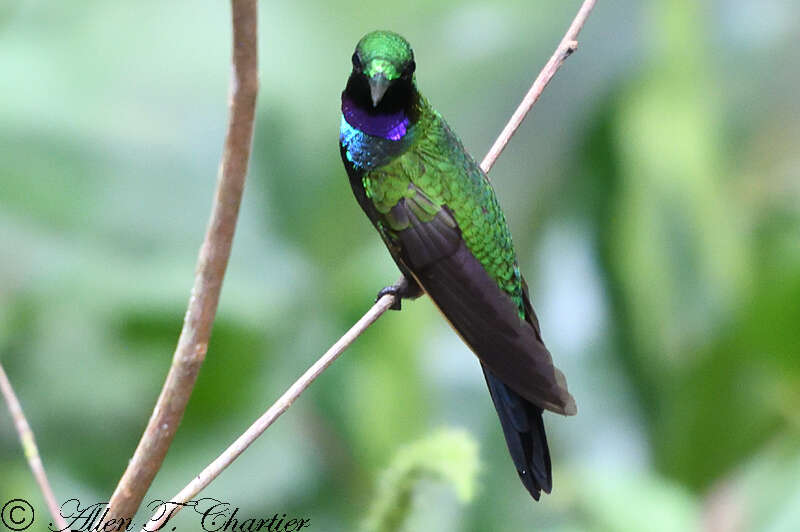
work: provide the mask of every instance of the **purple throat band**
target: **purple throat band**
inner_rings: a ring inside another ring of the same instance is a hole
[[[409,121],[402,110],[391,114],[370,115],[364,110],[359,108],[346,98],[342,98],[342,112],[346,120],[351,126],[360,130],[369,135],[395,141],[402,139],[407,132],[409,124]]]

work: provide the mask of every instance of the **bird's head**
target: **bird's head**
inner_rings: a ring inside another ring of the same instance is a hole
[[[388,109],[403,105],[415,91],[414,84],[415,61],[413,51],[407,41],[400,35],[387,31],[374,31],[365,35],[358,43],[352,58],[353,67],[346,91],[366,103],[370,103],[373,108],[384,107]]]

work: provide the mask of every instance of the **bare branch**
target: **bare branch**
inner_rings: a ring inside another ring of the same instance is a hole
[[[559,45],[537,77],[526,95],[484,158],[480,166],[487,174],[518,128],[549,82],[563,63],[577,48],[577,37],[595,4],[595,0],[585,0]]]
[[[39,454],[32,430],[23,412],[21,405],[18,400],[3,368],[0,363],[0,391],[4,397],[13,420],[26,458],[51,514],[59,530],[68,530],[68,525],[61,514],[60,509],[47,478],[42,461]]]
[[[387,294],[380,298],[353,327],[349,330],[288,389],[271,407],[216,459],[210,464],[191,482],[169,501],[180,504],[190,500],[209,484],[226,468],[286,410],[299,396],[341,353],[394,303],[395,295]],[[577,47],[576,38],[596,0],[586,0],[583,4],[562,41],[535,81],[525,98],[506,126],[481,164],[482,169],[486,172],[490,170],[497,158],[549,81],[564,61]],[[153,521],[148,522],[147,529],[156,529],[164,522],[153,515]]]
[[[211,463],[177,494],[168,501],[172,503],[184,503],[190,500],[211,482],[255,441],[280,415],[284,413],[304,390],[354,342],[356,338],[384,313],[392,304],[394,296],[387,295],[383,297],[333,345],[259,418],[216,459]],[[160,529],[164,522],[176,514],[172,510],[157,514],[161,517],[153,516],[143,529],[144,532]]]
[[[137,448],[111,498],[109,517],[132,518],[163,461],[181,420],[205,356],[232,243],[247,170],[252,138],[256,97],[258,89],[257,48],[257,0],[232,0],[233,42],[233,65],[229,99],[229,124],[219,170],[219,177],[208,228],[199,253],[195,279],[181,333],[166,380],[151,417]]]

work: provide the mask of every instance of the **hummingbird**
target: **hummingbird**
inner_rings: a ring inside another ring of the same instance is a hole
[[[522,483],[536,501],[542,492],[550,493],[552,486],[551,460],[542,418],[543,410],[571,416],[578,412],[562,372],[556,368],[541,336],[539,323],[530,301],[529,290],[519,268],[510,230],[489,180],[449,126],[416,87],[414,51],[404,37],[389,31],[372,31],[359,40],[352,56],[352,69],[341,97],[340,152],[355,198],[380,235],[403,276],[400,281],[379,291],[378,298],[387,293],[396,296],[392,309],[400,310],[402,299],[414,299],[426,293],[479,360],[512,459]]]

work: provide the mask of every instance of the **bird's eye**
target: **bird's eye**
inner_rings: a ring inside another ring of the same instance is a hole
[[[402,73],[401,77],[406,80],[410,79],[413,74],[415,70],[415,66],[416,66],[414,61],[411,61],[406,67]]]
[[[361,64],[360,59],[357,53],[354,53],[352,57],[352,63],[354,68],[357,69],[361,69]]]

